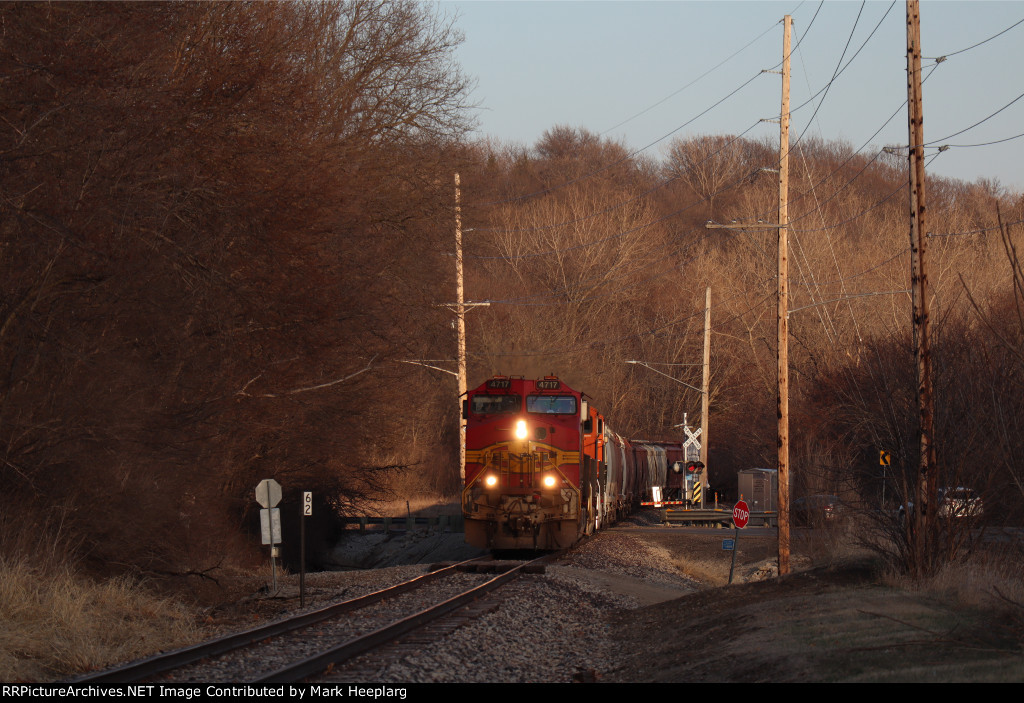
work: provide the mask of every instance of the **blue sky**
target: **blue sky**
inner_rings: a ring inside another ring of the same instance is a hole
[[[794,51],[792,61],[792,129],[797,133],[842,140],[871,154],[880,146],[907,143],[905,2],[820,0],[800,2],[691,1],[553,0],[539,1],[465,0],[438,3],[442,12],[458,16],[457,24],[467,38],[456,54],[465,72],[477,79],[480,133],[498,140],[531,145],[552,125],[567,124],[623,140],[628,147],[659,156],[671,138],[707,134],[743,134],[751,138],[778,137],[778,124],[758,120],[779,118],[781,76],[760,71],[779,67],[782,51],[782,17],[790,13],[794,19]],[[989,146],[975,146],[1024,134],[1024,22],[981,45],[954,55],[1024,20],[1024,2],[925,1],[921,3],[926,142],[952,147],[941,153],[929,148],[928,172],[969,181],[987,177],[1015,190],[1024,191],[1024,137]],[[839,76],[832,80],[837,67],[849,63]],[[833,81],[826,94],[811,98]],[[935,57],[949,56],[936,66]]]

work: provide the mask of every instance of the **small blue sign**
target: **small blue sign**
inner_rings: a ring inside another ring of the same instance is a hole
[[[724,539],[722,543],[722,549],[728,551],[735,550],[735,539]]]

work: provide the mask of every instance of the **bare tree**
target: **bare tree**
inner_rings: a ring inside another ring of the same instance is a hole
[[[452,61],[459,37],[452,22],[421,3],[356,1],[323,3],[11,4],[0,7],[0,72],[6,79],[0,138],[0,232],[4,281],[0,306],[0,435],[7,496],[29,508],[70,501],[78,507],[68,524],[99,559],[111,553],[140,567],[202,571],[186,561],[225,553],[208,544],[242,534],[254,481],[275,475],[292,490],[315,487],[339,504],[376,492],[393,467],[385,447],[401,442],[402,420],[393,413],[402,378],[380,368],[422,331],[423,293],[438,284],[428,265],[442,262],[433,240],[441,193],[433,184],[468,125],[468,81]]]

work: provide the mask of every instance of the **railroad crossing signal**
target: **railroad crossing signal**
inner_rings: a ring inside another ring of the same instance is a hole
[[[699,461],[700,455],[701,444],[698,438],[701,434],[702,428],[697,428],[695,431],[684,425],[684,432],[688,438],[683,443],[686,460],[692,462]]]
[[[890,466],[890,452],[886,450],[880,450],[879,455],[879,462],[881,466]]]

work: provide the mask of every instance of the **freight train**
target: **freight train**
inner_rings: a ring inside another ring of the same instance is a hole
[[[629,513],[658,489],[666,499],[692,500],[693,477],[687,475],[695,462],[687,462],[681,442],[628,441],[609,428],[603,415],[590,405],[588,397],[552,375],[536,380],[515,376],[495,376],[469,392],[462,405],[466,428],[465,486],[461,497],[467,543],[491,550],[538,549],[543,550],[562,549]]]

